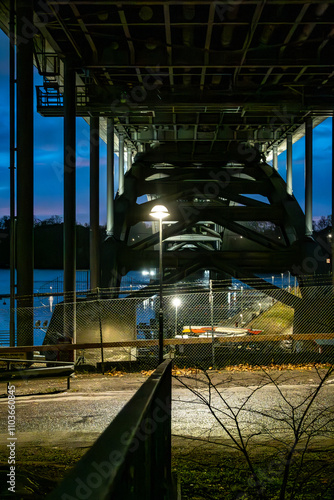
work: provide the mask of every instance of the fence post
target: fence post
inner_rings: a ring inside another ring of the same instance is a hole
[[[214,369],[215,361],[214,342],[214,336],[213,317],[213,294],[212,285],[212,281],[210,278],[210,288],[209,297],[210,309],[211,321],[211,325],[212,345],[212,365]]]
[[[102,373],[104,376],[104,362],[103,343],[103,335],[101,318],[100,301],[99,291],[99,287],[97,287],[97,303],[98,307],[99,327],[100,332],[101,352],[101,367]]]

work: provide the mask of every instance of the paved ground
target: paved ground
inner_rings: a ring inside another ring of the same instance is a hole
[[[78,375],[71,381],[71,390],[65,391],[66,379],[45,379],[26,381],[15,381],[16,391],[16,430],[17,444],[16,451],[17,467],[25,470],[27,463],[43,472],[43,466],[48,465],[48,472],[59,463],[62,470],[54,470],[55,477],[64,473],[94,441],[147,378],[147,374],[127,374],[121,377],[108,375],[91,374],[89,375]],[[247,434],[262,432],[256,439],[268,439],[270,432],[270,439],[287,433],[289,429],[285,422],[278,424],[277,417],[286,415],[296,405],[306,399],[308,394],[316,389],[319,379],[315,370],[310,367],[304,370],[273,370],[269,373],[273,379],[279,381],[279,391],[274,384],[263,385],[268,381],[261,372],[232,371],[210,372],[214,385],[218,387],[222,397],[218,393],[212,394],[212,406],[217,409],[216,414],[229,429],[233,428],[232,412],[242,407],[238,417],[243,431]],[[227,436],[202,399],[208,397],[208,386],[204,383],[206,379],[195,373],[188,374],[181,371],[178,379],[173,379],[173,396],[172,431],[174,435],[174,445],[179,450],[195,443],[188,438],[196,438],[195,444],[206,438],[223,441]],[[3,382],[0,386],[0,428],[1,432],[0,445],[0,467],[6,468],[8,452],[7,408],[6,386]],[[323,388],[321,397],[313,411],[320,412],[325,407],[334,407],[334,380],[328,380]],[[187,385],[200,395],[202,400],[183,385]],[[328,418],[326,413],[322,413],[322,419]],[[256,389],[262,384],[261,390]]]
[[[16,433],[20,441],[43,445],[61,443],[73,447],[82,442],[90,443],[105,429],[115,416],[147,378],[145,374],[126,374],[120,377],[94,374],[92,375],[77,375],[72,381],[70,391],[56,392],[66,388],[66,379],[43,379],[27,381],[16,381]],[[258,372],[211,372],[212,381],[223,395],[224,399],[212,388],[212,405],[226,412],[225,420],[227,424],[231,418],[231,409],[244,406],[239,418],[250,432],[255,432],[264,424],[273,431],[277,423],[265,416],[280,411],[289,411],[289,401],[295,405],[307,397],[308,393],[316,388],[319,378],[313,369],[304,371],[272,371],[271,376],[279,382],[280,391]],[[211,414],[207,405],[182,384],[182,382],[207,400],[209,396],[207,380],[199,375],[191,374],[187,376],[181,371],[178,379],[173,379],[173,411],[172,416],[173,434],[192,437],[221,436],[221,427]],[[6,387],[3,382],[0,386],[0,396],[1,433],[0,444],[4,444],[7,437],[6,413],[7,409]],[[329,380],[325,385],[319,404],[334,405],[334,380]],[[256,389],[263,384],[261,390]]]

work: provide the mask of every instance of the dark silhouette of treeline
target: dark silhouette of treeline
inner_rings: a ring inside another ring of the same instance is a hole
[[[35,219],[34,224],[34,267],[37,269],[63,269],[63,222],[61,217],[56,215],[44,220]],[[89,251],[90,229],[89,225],[77,223],[76,228],[76,269],[89,269]],[[0,220],[0,268],[9,268],[10,262],[10,220],[9,216],[3,216]],[[132,241],[143,238],[151,234],[151,228],[146,226],[144,223],[140,223],[130,230],[130,237]],[[106,226],[100,226],[100,237],[102,243],[106,237]]]
[[[61,217],[56,215],[44,220],[35,219],[34,228],[34,267],[38,269],[63,269],[63,223]],[[76,265],[77,269],[89,269],[89,250],[90,228],[88,224],[76,224],[76,244],[77,260]],[[10,220],[9,216],[3,216],[0,220],[0,268],[9,268],[10,260]],[[130,230],[130,241],[134,242],[151,235],[151,228],[144,223],[140,223]],[[331,228],[331,216],[323,216],[317,222],[313,221],[313,226],[315,233],[327,233]],[[275,233],[276,229],[275,225],[268,223],[265,224],[261,223],[253,222],[249,224],[252,229],[269,234]],[[100,226],[100,237],[102,243],[106,237],[106,226]]]
[[[34,225],[34,267],[40,269],[63,269],[63,224],[61,218],[57,216],[54,216],[42,221],[36,219]],[[89,227],[86,225],[77,224],[76,229],[77,265],[77,269],[89,269]],[[8,216],[5,216],[0,219],[0,267],[5,268],[9,267],[10,257],[10,220]],[[103,228],[101,228],[101,240],[103,237]]]

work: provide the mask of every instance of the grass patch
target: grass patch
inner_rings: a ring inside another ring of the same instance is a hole
[[[286,330],[293,326],[294,312],[293,308],[279,302],[276,302],[271,308],[261,314],[250,322],[246,327],[256,330],[262,330],[262,334],[284,334]]]
[[[186,454],[174,451],[172,462],[173,469],[177,474],[181,483],[182,493],[182,500],[258,500],[259,496],[252,477],[241,456],[235,452],[222,451],[218,454],[214,454],[198,449],[193,450]],[[298,478],[293,491],[293,481],[290,482],[285,499],[304,500],[333,500],[334,457],[331,450],[318,451],[314,452],[309,451]],[[283,461],[281,454],[276,457],[260,454],[254,460],[267,500],[278,500],[282,481]],[[299,462],[298,457],[292,465],[292,479],[298,471]]]

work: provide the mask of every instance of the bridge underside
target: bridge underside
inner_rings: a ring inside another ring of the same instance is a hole
[[[91,288],[117,285],[124,274],[132,269],[157,265],[158,228],[154,226],[151,236],[133,242],[131,236],[137,223],[148,221],[150,209],[157,203],[166,205],[170,213],[169,220],[163,227],[165,282],[172,283],[200,269],[210,269],[216,275],[250,277],[259,273],[289,271],[298,276],[331,271],[325,261],[331,251],[325,241],[314,241],[312,233],[312,129],[334,112],[333,88],[334,3],[317,0],[250,0],[238,1],[104,0],[93,2],[82,0],[62,1],[4,0],[0,6],[0,26],[9,37],[12,49],[10,69],[11,109],[11,220],[17,215],[17,266],[13,244],[11,261],[12,277],[16,266],[19,306],[32,308],[33,280],[33,63],[45,81],[37,90],[37,109],[44,116],[64,116],[64,283],[66,300],[75,302],[76,140],[76,117],[83,117],[90,125],[90,176]],[[100,266],[99,223],[99,136],[107,143],[107,239],[103,245]],[[293,196],[292,173],[292,144],[305,133],[305,216]],[[286,184],[277,173],[277,155],[287,148]],[[21,320],[29,325],[30,339],[33,333],[32,315]],[[114,150],[119,156],[118,176],[114,171]],[[14,311],[14,283],[12,279],[11,307]],[[16,172],[17,210],[14,202]],[[138,203],[142,195],[147,195],[147,202]]]
[[[168,206],[169,215],[163,225],[163,243],[164,283],[173,283],[200,270],[211,270],[215,276],[229,275],[248,278],[261,273],[277,273],[289,270],[294,275],[307,274],[307,268],[301,264],[318,254],[317,273],[324,273],[327,268],[328,247],[305,235],[305,217],[295,198],[287,193],[286,184],[277,172],[265,162],[264,157],[257,149],[244,146],[222,151],[218,154],[191,156],[181,154],[171,147],[161,146],[149,152],[138,154],[132,167],[125,175],[124,192],[116,196],[114,207],[115,217],[113,233],[104,243],[102,265],[102,287],[117,287],[122,276],[130,271],[158,266],[159,224],[153,222],[149,214],[155,204]],[[137,241],[132,237],[138,224],[142,222],[152,224],[152,235]],[[138,204],[139,199],[145,194],[147,201]]]

